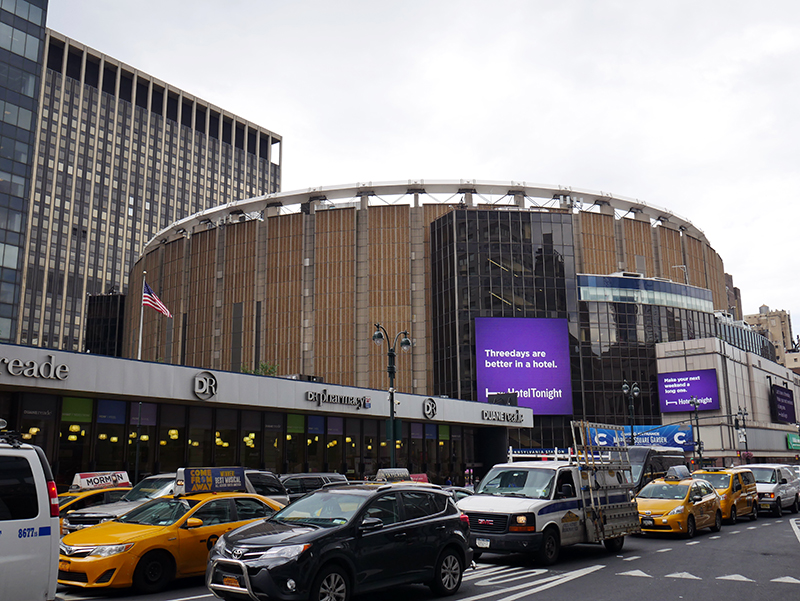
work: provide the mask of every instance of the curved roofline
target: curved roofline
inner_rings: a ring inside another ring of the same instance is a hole
[[[530,203],[530,208],[546,208],[553,205],[574,210],[586,210],[594,206],[610,206],[623,217],[630,213],[640,213],[648,217],[654,225],[667,222],[673,227],[706,242],[705,234],[689,221],[668,210],[636,199],[613,195],[609,193],[562,186],[552,186],[515,181],[501,182],[470,180],[420,180],[389,182],[371,182],[308,188],[304,190],[276,193],[235,201],[207,209],[177,221],[157,233],[143,248],[142,257],[158,244],[169,242],[189,234],[202,225],[215,226],[235,218],[241,221],[262,217],[267,210],[294,212],[309,204],[335,203],[347,200],[369,201],[370,197],[394,196],[400,198],[417,193],[427,195],[448,195],[444,200],[432,199],[439,203],[453,202],[453,197],[470,192],[484,198],[484,204],[514,207],[514,197],[521,195]]]

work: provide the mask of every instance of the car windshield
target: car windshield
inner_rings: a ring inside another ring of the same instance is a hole
[[[773,484],[777,483],[776,470],[772,468],[749,466],[753,473],[757,483],[769,484]]]
[[[730,474],[721,473],[717,474],[709,473],[701,473],[696,476],[709,482],[716,490],[724,490],[730,488],[731,478]]]
[[[660,499],[681,500],[686,498],[689,489],[689,485],[677,484],[671,484],[652,482],[648,484],[638,493],[637,498],[648,499]]]
[[[507,467],[503,468],[493,468],[481,482],[475,494],[482,494],[506,496],[519,496],[542,499],[549,498],[555,473],[553,469],[525,468],[518,468]]]
[[[192,507],[199,502],[195,500],[162,498],[153,500],[138,507],[121,516],[117,521],[124,523],[164,526],[172,524],[188,512]]]
[[[137,501],[158,496],[161,490],[174,482],[175,477],[163,477],[159,478],[147,478],[136,485],[119,500],[123,501]],[[168,494],[168,492],[160,494]]]
[[[348,523],[367,499],[367,497],[339,491],[320,491],[306,496],[294,502],[275,514],[271,519],[286,522],[291,522],[309,524],[326,527],[336,526]]]

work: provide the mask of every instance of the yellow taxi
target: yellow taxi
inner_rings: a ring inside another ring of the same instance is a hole
[[[60,523],[68,512],[88,507],[117,502],[125,493],[131,489],[131,484],[126,472],[94,472],[76,474],[68,491],[58,495]],[[66,534],[62,524],[61,531],[62,536]]]
[[[735,524],[740,516],[748,516],[752,521],[758,518],[758,495],[755,477],[750,469],[742,466],[728,468],[706,468],[692,472],[694,477],[705,479],[715,488],[721,499],[721,508],[723,519]]]
[[[699,528],[709,527],[713,532],[719,532],[722,524],[721,500],[719,495],[708,481],[698,478],[693,478],[685,466],[674,466],[669,469],[665,477],[653,480],[642,488],[635,498],[643,532],[678,533],[690,538],[694,536]]]
[[[61,540],[58,577],[59,584],[88,588],[111,588],[134,587],[141,593],[159,592],[174,578],[202,575],[205,571],[208,553],[221,535],[249,522],[272,515],[284,505],[265,497],[244,492],[225,492],[245,490],[244,472],[243,468],[184,468],[178,471],[175,495],[156,498],[135,508],[119,518],[68,534]]]

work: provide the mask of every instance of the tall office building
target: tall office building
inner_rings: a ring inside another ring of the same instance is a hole
[[[34,138],[36,130],[40,76],[42,68],[47,0],[1,0],[0,5],[0,216],[0,341],[10,342],[16,340],[23,273],[26,223],[31,187],[31,172],[35,154]]]
[[[9,337],[20,344],[83,351],[88,296],[114,292],[127,293],[129,271],[148,239],[177,220],[216,205],[280,190],[280,136],[51,30],[46,30],[38,120],[31,116],[31,127],[36,132],[36,163],[33,170],[34,188],[27,208],[27,238],[23,247],[21,287],[22,310],[16,318],[17,333]]]

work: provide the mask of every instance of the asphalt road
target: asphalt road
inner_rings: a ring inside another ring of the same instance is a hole
[[[600,545],[580,545],[563,549],[560,561],[549,569],[541,568],[525,556],[484,554],[476,563],[476,568],[466,571],[460,592],[450,599],[461,601],[508,601],[543,599],[550,601],[573,601],[577,598],[590,598],[594,601],[643,599],[657,601],[689,599],[693,601],[727,601],[749,598],[800,599],[800,517],[789,516],[784,518],[763,517],[756,521],[744,520],[735,525],[725,525],[717,535],[705,529],[692,540],[663,536],[629,536],[621,553],[612,556]],[[156,595],[138,596],[126,591],[97,593],[60,587],[58,597],[64,601],[114,599],[134,599],[144,601],[190,601],[215,599],[198,578],[175,582],[167,591]],[[404,601],[438,599],[423,585],[394,588],[389,591],[357,597],[352,601],[365,601],[379,598],[383,601]]]

